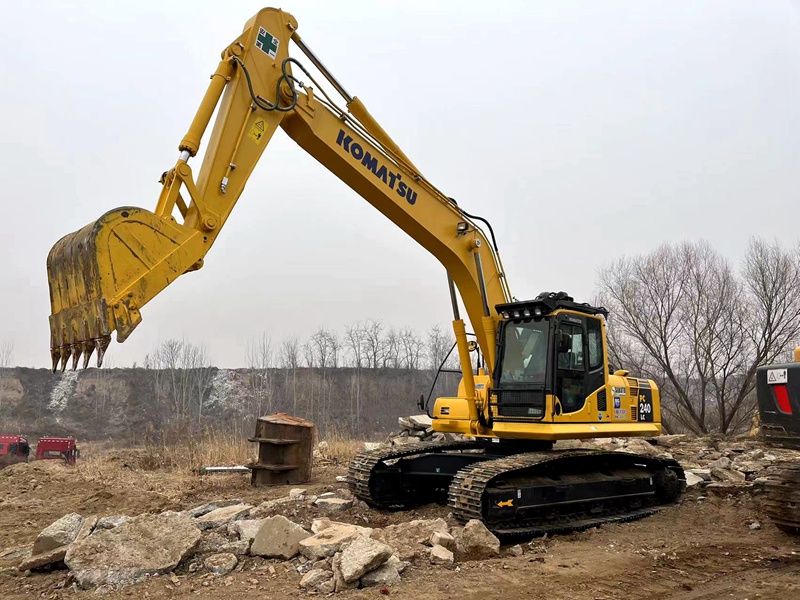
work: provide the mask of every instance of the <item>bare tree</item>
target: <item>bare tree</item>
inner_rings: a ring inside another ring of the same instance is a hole
[[[665,428],[700,432],[741,430],[749,421],[755,406],[754,396],[755,374],[758,366],[773,361],[800,334],[800,261],[798,254],[759,240],[751,240],[741,273],[737,275],[729,263],[705,243],[664,245],[649,255],[619,259],[601,273],[602,298],[612,313],[609,323],[610,358],[617,366],[632,365],[643,375],[654,379],[661,389]]]
[[[284,369],[285,379],[285,386],[287,389],[291,386],[292,414],[297,414],[297,370],[300,366],[300,345],[297,338],[291,337],[282,340],[280,351],[280,365]]]
[[[0,368],[7,368],[13,366],[14,342],[12,338],[4,338],[0,343]]]
[[[427,367],[432,370],[438,369],[448,355],[452,348],[455,340],[451,334],[443,332],[439,325],[435,325],[429,330],[426,347]],[[444,365],[453,368],[454,364]]]
[[[407,328],[403,328],[398,335],[398,343],[402,354],[401,361],[403,368],[415,370],[420,368],[424,352],[424,343],[414,330]]]
[[[365,356],[368,368],[378,368],[382,364],[385,351],[383,333],[384,326],[379,320],[371,320],[364,324],[363,334],[364,338]]]
[[[260,416],[272,412],[273,381],[270,369],[273,365],[273,352],[270,336],[264,332],[248,344],[246,350],[246,357],[248,369],[247,383],[250,394],[255,404],[256,415]]]
[[[356,322],[345,327],[345,331],[344,344],[351,358],[350,365],[356,368],[360,369],[365,361],[366,355],[366,333],[364,325],[360,322]]]

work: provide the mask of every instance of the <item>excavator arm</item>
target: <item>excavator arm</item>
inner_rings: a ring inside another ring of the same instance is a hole
[[[460,319],[453,284],[457,287],[491,374],[495,356],[496,305],[511,301],[497,250],[480,229],[452,200],[433,187],[356,98],[351,97],[298,36],[296,19],[281,10],[266,8],[249,20],[240,36],[226,47],[197,113],[179,147],[178,164],[162,176],[162,190],[154,213],[137,207],[120,207],[57,242],[47,260],[51,299],[51,355],[54,368],[65,368],[70,358],[74,369],[83,355],[85,368],[93,351],[98,353],[98,367],[115,329],[117,342],[123,342],[140,322],[142,307],[182,274],[199,269],[243,191],[249,177],[273,135],[280,128],[311,155],[431,253],[447,269],[454,310],[454,325],[468,398],[476,396],[464,322]],[[291,39],[343,98],[347,109],[342,109],[324,92],[301,62],[288,56]],[[188,161],[199,151],[200,142],[215,110],[217,115],[200,170],[195,178]]]

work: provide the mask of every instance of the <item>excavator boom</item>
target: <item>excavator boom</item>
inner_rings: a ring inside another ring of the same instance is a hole
[[[199,269],[243,191],[250,175],[279,127],[322,164],[429,251],[444,265],[452,282],[458,287],[472,326],[490,369],[494,355],[496,312],[493,306],[511,300],[498,255],[478,225],[460,210],[456,203],[432,186],[365,108],[360,99],[350,96],[297,34],[297,22],[289,13],[267,7],[248,21],[241,35],[226,47],[191,126],[180,144],[177,164],[162,176],[162,189],[154,212],[134,207],[121,207],[60,240],[50,252],[47,263],[52,312],[50,319],[52,369],[65,368],[70,359],[74,369],[83,355],[85,368],[92,353],[97,352],[98,366],[115,330],[117,342],[123,342],[141,321],[141,308],[182,274]],[[320,101],[309,70],[287,53],[291,39],[343,98],[347,109],[341,108],[327,95]],[[196,179],[190,166],[214,112],[218,110],[202,164]],[[456,331],[466,348],[466,333],[462,322]]]

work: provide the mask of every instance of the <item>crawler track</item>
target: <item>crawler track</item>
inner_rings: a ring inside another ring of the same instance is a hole
[[[622,453],[584,450],[547,451],[512,454],[507,456],[491,455],[492,448],[481,442],[466,441],[446,443],[419,443],[396,449],[382,449],[359,454],[349,466],[349,484],[355,496],[373,506],[386,509],[404,509],[434,499],[447,502],[459,520],[480,519],[496,534],[504,537],[530,536],[579,530],[610,522],[629,521],[653,514],[659,507],[675,500],[685,488],[685,476],[677,461]],[[422,462],[429,472],[420,474]]]

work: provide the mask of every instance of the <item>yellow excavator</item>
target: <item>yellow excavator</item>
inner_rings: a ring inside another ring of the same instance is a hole
[[[632,377],[626,370],[609,371],[603,308],[577,302],[565,293],[543,293],[528,301],[513,301],[491,227],[485,219],[471,215],[429,182],[356,97],[350,95],[300,37],[295,18],[279,9],[265,8],[247,22],[241,35],[225,48],[189,130],[180,143],[177,164],[161,176],[162,189],[154,212],[135,207],[120,207],[55,243],[47,261],[52,310],[50,319],[52,370],[87,363],[94,352],[100,367],[113,332],[122,343],[141,321],[142,307],[182,274],[201,269],[204,258],[222,229],[258,160],[278,128],[437,258],[445,267],[454,316],[453,325],[462,374],[457,396],[436,399],[432,414],[434,431],[463,434],[463,441],[420,444],[362,453],[350,464],[349,483],[356,496],[379,508],[403,508],[430,501],[447,501],[460,519],[480,518],[497,534],[508,535],[579,529],[612,520],[626,520],[644,516],[678,498],[685,486],[684,472],[676,461],[616,452],[551,449],[556,440],[661,434],[659,392],[653,381]],[[344,101],[344,108],[317,83],[301,61],[288,55],[291,41]],[[215,109],[217,115],[197,177],[190,166]],[[469,333],[459,313],[459,294],[473,331]]]

